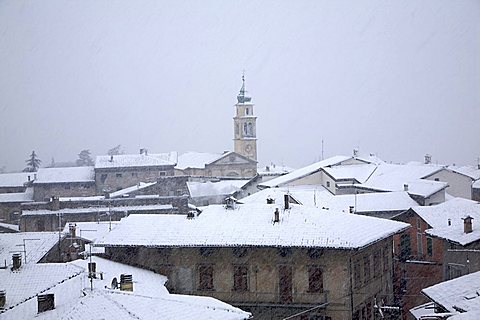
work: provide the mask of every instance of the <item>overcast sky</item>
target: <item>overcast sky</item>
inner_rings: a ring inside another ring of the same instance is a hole
[[[435,163],[477,164],[480,147],[480,1],[332,1],[160,1],[116,0],[48,1],[0,0],[0,167],[6,166],[7,170],[21,170],[28,155],[34,148],[43,162],[75,160],[81,149],[90,149],[93,155],[106,154],[107,150],[119,144],[126,153],[137,153],[139,148],[148,148],[151,153],[174,151],[220,152],[232,149],[234,104],[241,85],[242,69],[246,70],[246,84],[256,106],[259,163],[272,161],[295,167],[306,165],[321,158],[323,140],[325,157],[340,154],[350,155],[355,146],[362,154],[375,153],[384,160],[397,162],[422,161],[425,153],[430,153]]]

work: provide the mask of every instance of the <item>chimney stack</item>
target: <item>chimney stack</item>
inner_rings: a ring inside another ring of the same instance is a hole
[[[60,209],[60,205],[59,198],[58,196],[52,196],[51,201],[51,210],[56,211],[58,211]]]
[[[279,221],[279,210],[280,209],[276,208],[274,214],[274,223],[278,223]]]
[[[473,218],[470,216],[466,216],[468,217],[462,218],[464,221],[464,233],[466,233],[467,234],[472,232],[473,230],[472,226],[472,222]]]
[[[112,154],[110,157],[110,160],[108,161],[113,162],[114,157]]]
[[[0,310],[3,309],[4,309],[6,302],[6,292],[4,290],[0,290]]]
[[[96,262],[89,262],[88,265],[88,278],[95,278],[96,280]]]
[[[449,217],[448,222],[448,226],[451,226],[451,219]]]
[[[404,191],[408,191],[409,189],[409,188],[408,184],[404,184]]]
[[[424,161],[425,164],[430,164],[431,162],[431,158],[433,157],[429,154],[425,154]]]
[[[284,197],[284,208],[285,210],[289,209],[289,200],[290,196],[287,194],[285,194]]]
[[[132,275],[125,274],[121,274],[120,277],[120,290],[123,291],[133,291],[133,280]]]
[[[349,206],[349,213],[354,213],[354,206]]]
[[[72,238],[76,238],[76,224],[74,223],[69,223],[69,229],[70,237]]]
[[[15,271],[20,269],[21,265],[22,255],[19,253],[14,253],[12,256],[12,271]]]
[[[40,313],[55,309],[54,296],[54,294],[44,294],[42,295],[38,295],[37,298],[38,309],[38,313]]]
[[[358,157],[358,154],[359,150],[356,148],[354,148],[353,151],[353,157],[356,157],[354,158]]]
[[[266,200],[267,204],[274,204],[275,202],[275,201],[272,197],[268,196]]]

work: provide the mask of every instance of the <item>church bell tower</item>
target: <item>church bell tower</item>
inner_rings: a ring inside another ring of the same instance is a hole
[[[254,105],[251,101],[251,97],[246,96],[245,83],[245,78],[243,74],[242,79],[242,86],[237,97],[237,103],[235,104],[236,114],[234,118],[234,151],[252,160],[257,161],[257,149],[256,126],[256,116],[254,116]]]

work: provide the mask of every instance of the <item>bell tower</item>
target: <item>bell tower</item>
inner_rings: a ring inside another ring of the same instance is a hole
[[[234,151],[252,160],[257,161],[257,149],[256,126],[256,116],[254,116],[254,105],[251,101],[251,97],[246,96],[245,83],[245,77],[243,74],[242,79],[242,86],[237,97],[237,103],[235,104],[236,114],[234,118]]]

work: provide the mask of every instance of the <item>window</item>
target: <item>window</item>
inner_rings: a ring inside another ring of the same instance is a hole
[[[104,183],[105,183],[105,182],[107,178],[107,174],[102,174],[101,177],[101,182]]]
[[[211,265],[200,265],[198,268],[199,277],[198,278],[199,281],[198,285],[198,289],[207,291],[208,290],[214,290],[213,279],[213,266]]]
[[[330,181],[327,181],[326,184],[327,187],[330,187]]]
[[[383,271],[386,272],[389,270],[389,258],[391,255],[391,251],[387,245],[384,249],[383,256]]]
[[[379,276],[380,276],[380,266],[381,268],[380,262],[381,264],[380,257],[380,252],[378,251],[376,251],[373,256],[373,277],[375,278]]]
[[[248,291],[248,267],[243,265],[238,265],[234,266],[234,281],[233,290],[236,291]]]
[[[410,258],[411,253],[410,240],[410,235],[408,234],[402,234],[400,240],[400,257],[399,257],[401,261],[404,261]]]
[[[166,176],[166,172],[164,171],[160,171],[159,174],[159,176]]]
[[[246,108],[246,115],[249,115],[249,108]]]
[[[421,230],[421,219],[419,218],[417,218],[416,221],[417,230]]]
[[[132,172],[131,175],[133,177],[138,177],[138,173],[136,172]]]
[[[427,238],[427,254],[428,256],[432,256],[433,254],[433,242],[432,238],[428,237]]]
[[[323,273],[321,268],[317,266],[310,266],[308,270],[308,275],[309,283],[308,292],[313,293],[318,293],[323,292]]]
[[[364,282],[367,283],[370,278],[370,256],[365,256],[363,257],[364,271]]]
[[[439,178],[435,178],[434,181],[440,181]]]
[[[354,263],[353,270],[354,268],[354,280],[355,288],[359,288],[361,285],[360,265],[360,264],[359,260],[356,260]]]
[[[122,174],[120,173],[116,173],[116,177],[118,178],[121,178],[122,176]]]
[[[422,235],[421,233],[417,233],[417,252],[418,256],[424,255],[423,254],[423,248],[422,239]]]

